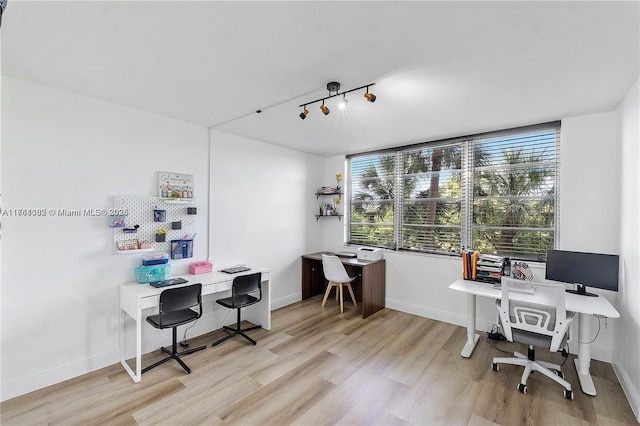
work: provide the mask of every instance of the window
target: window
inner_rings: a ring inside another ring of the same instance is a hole
[[[544,260],[546,250],[554,248],[557,232],[557,193],[556,184],[559,159],[559,122],[423,144],[348,157],[347,201],[350,213],[347,218],[347,242],[351,244],[384,247],[389,249],[446,254],[459,253],[462,247],[521,259]]]

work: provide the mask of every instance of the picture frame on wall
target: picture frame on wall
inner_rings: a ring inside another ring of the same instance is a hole
[[[194,200],[194,177],[193,175],[170,172],[158,171],[158,183],[159,197],[166,200],[189,201]]]

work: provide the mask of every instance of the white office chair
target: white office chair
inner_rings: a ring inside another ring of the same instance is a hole
[[[329,281],[321,306],[325,306],[327,299],[332,288],[336,286],[336,299],[339,295],[341,313],[344,313],[343,292],[343,286],[347,287],[355,307],[357,307],[357,305],[351,283],[356,277],[349,277],[341,261],[337,256],[328,255],[322,254],[322,264],[325,278]]]
[[[549,294],[549,305],[531,304],[513,300],[515,292],[509,290],[510,285],[522,285],[522,281],[502,276],[502,299],[496,302],[500,325],[507,340],[528,345],[528,356],[514,351],[514,357],[494,357],[492,363],[493,371],[499,371],[499,364],[511,364],[525,367],[517,389],[523,393],[527,392],[526,380],[532,371],[538,371],[564,387],[564,398],[573,399],[571,384],[565,380],[559,365],[535,359],[535,347],[546,347],[553,353],[566,346],[569,326],[575,317],[573,313],[567,314],[565,304],[565,289],[563,284],[541,283],[535,283],[536,288],[536,296],[544,296],[540,293]]]

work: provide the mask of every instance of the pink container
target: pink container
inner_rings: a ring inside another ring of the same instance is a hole
[[[211,272],[213,268],[212,263],[209,261],[200,261],[196,262],[191,262],[189,266],[189,272],[194,275],[206,273]]]

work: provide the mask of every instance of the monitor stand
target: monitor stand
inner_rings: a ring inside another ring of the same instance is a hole
[[[576,283],[577,287],[575,290],[567,289],[566,292],[583,296],[596,297],[598,297],[598,295],[593,293],[590,293],[586,291],[586,285],[577,284]]]

